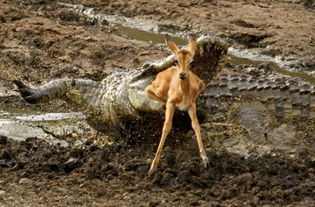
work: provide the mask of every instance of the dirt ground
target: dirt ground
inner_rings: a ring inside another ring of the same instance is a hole
[[[19,142],[0,136],[0,206],[177,206],[315,206],[315,162],[304,152],[294,157],[269,155],[245,159],[241,156],[224,151],[208,150],[210,168],[206,170],[201,166],[197,147],[187,149],[180,147],[181,143],[169,143],[164,150],[158,172],[151,176],[147,176],[149,160],[153,156],[156,146],[150,142],[135,146],[118,143],[103,147],[97,146],[88,141],[76,148],[52,145],[42,140],[30,137],[25,141]],[[138,66],[149,60],[156,60],[169,54],[166,48],[152,43],[132,39],[120,34],[105,21],[101,25],[86,16],[65,9],[58,1],[34,0],[0,0],[0,88],[14,89],[11,80],[18,79],[35,84],[56,78],[85,78],[99,81],[114,71]],[[99,12],[155,21],[165,30],[201,34],[210,33],[215,34],[242,48],[252,49],[273,56],[280,55],[286,60],[297,60],[296,68],[315,69],[315,4],[312,0],[274,1],[270,0],[254,1],[185,0],[178,2],[168,0],[152,1],[142,0],[122,1],[112,1],[70,0],[62,2],[92,7]],[[51,108],[60,109],[61,105],[66,108],[72,107],[54,103]]]

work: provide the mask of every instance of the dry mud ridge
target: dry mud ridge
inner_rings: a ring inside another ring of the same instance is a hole
[[[31,136],[23,141],[16,141],[0,135],[0,206],[168,206],[315,206],[315,170],[314,147],[308,150],[300,150],[293,155],[279,154],[252,155],[246,158],[238,154],[215,148],[207,148],[211,168],[206,170],[202,167],[195,142],[178,139],[168,141],[158,172],[151,176],[147,176],[149,160],[153,155],[156,147],[154,139],[134,146],[121,142],[115,142],[110,145],[99,145],[93,140],[103,136],[93,132],[75,136],[66,134],[63,138],[68,141],[72,139],[81,139],[86,141],[77,146],[71,145],[67,146],[57,145]],[[212,33],[224,38],[230,43],[249,50],[273,56],[280,55],[284,60],[297,61],[290,68],[298,70],[313,70],[315,63],[315,25],[314,2],[310,0],[276,1],[187,1],[145,1],[141,0],[123,1],[47,1],[43,0],[9,1],[0,0],[0,89],[1,95],[0,112],[14,108],[21,111],[38,110],[47,112],[72,111],[71,106],[57,101],[47,105],[32,106],[22,102],[13,90],[12,80],[19,79],[35,84],[56,78],[85,78],[100,81],[110,73],[121,69],[138,67],[146,61],[159,59],[169,54],[164,46],[134,39],[122,34],[120,30],[106,21],[100,23],[84,15],[69,10],[64,4],[82,5],[101,13],[141,19],[156,22],[163,31],[203,34]],[[314,128],[314,122],[309,122],[308,128]],[[314,135],[310,134],[308,139],[314,139]],[[220,136],[230,137],[228,133]]]

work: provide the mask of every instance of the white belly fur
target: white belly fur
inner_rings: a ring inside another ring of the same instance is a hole
[[[176,104],[176,106],[179,110],[183,111],[187,111],[189,104],[187,103],[183,103],[179,104]]]

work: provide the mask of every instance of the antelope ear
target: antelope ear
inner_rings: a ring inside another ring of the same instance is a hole
[[[168,34],[166,34],[165,37],[165,42],[166,44],[174,54],[178,54],[177,53],[179,49],[176,45],[171,39],[170,41],[170,38]]]
[[[192,54],[193,57],[197,48],[197,44],[195,35],[190,35],[189,42],[189,49]]]

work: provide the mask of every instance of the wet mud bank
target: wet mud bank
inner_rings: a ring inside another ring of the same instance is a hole
[[[200,163],[198,152],[194,150],[179,150],[174,146],[170,146],[165,149],[165,156],[161,163],[158,172],[150,177],[146,175],[149,165],[147,160],[150,156],[149,152],[144,153],[140,148],[152,148],[144,145],[139,148],[133,146],[119,145],[114,144],[110,147],[102,148],[87,142],[82,148],[70,148],[52,145],[44,141],[34,138],[30,138],[25,141],[17,142],[1,136],[0,141],[0,164],[2,177],[0,190],[7,192],[0,197],[2,203],[9,206],[20,205],[28,203],[35,203],[40,206],[47,202],[53,205],[89,205],[90,201],[95,206],[179,206],[227,206],[231,205],[242,206],[261,206],[265,205],[282,206],[310,206],[314,205],[315,173],[315,165],[314,160],[309,159],[306,152],[293,159],[289,157],[270,156],[252,157],[245,159],[237,155],[221,151],[207,151],[210,162],[210,168],[205,170]],[[19,190],[23,186],[27,186],[29,190],[17,198],[11,193]],[[39,189],[47,189],[44,195]],[[68,196],[61,196],[64,192]],[[38,197],[43,199],[35,201]]]
[[[115,16],[115,15],[133,19],[142,19],[148,22],[153,22],[153,26],[146,27],[152,31],[184,34],[188,32],[192,32],[200,34],[211,33],[229,40],[233,45],[238,44],[242,50],[246,48],[254,52],[268,55],[273,57],[280,56],[284,61],[296,62],[291,66],[293,70],[314,70],[314,39],[312,37],[315,32],[313,26],[314,18],[313,14],[314,10],[314,6],[309,6],[308,1],[298,1],[284,1],[278,2],[262,1],[258,2],[238,1],[234,2],[226,1],[186,1],[179,3],[170,1],[152,2],[153,3],[139,1],[121,2],[101,2],[77,1],[77,4],[86,7],[91,8],[87,14],[100,13]],[[128,20],[122,24],[128,25]],[[304,22],[307,18],[308,23]],[[141,27],[140,23],[137,28]],[[304,19],[300,19],[303,15]]]
[[[145,19],[133,18],[115,15],[108,15],[96,11],[97,9],[93,7],[83,7],[85,6],[66,3],[57,3],[67,12],[73,12],[77,15],[82,15],[99,25],[103,25],[104,21],[110,26],[114,28],[113,31],[120,35],[133,39],[159,44],[164,43],[164,34],[168,34],[173,35],[173,40],[180,45],[185,45],[187,42],[183,39],[188,37],[189,33],[193,33],[194,30],[189,31],[181,30],[178,28],[167,27],[166,25],[161,24],[157,21]],[[229,55],[226,61],[235,65],[246,64],[256,66],[266,63],[271,63],[272,66],[277,72],[301,78],[307,79],[313,83],[315,83],[315,77],[314,75],[315,65],[309,64],[309,67],[297,59],[286,59],[280,56],[269,54],[260,50],[259,45],[255,45],[255,47],[248,45],[247,50],[243,47],[235,48],[235,41],[229,49]],[[239,41],[234,38],[237,42],[242,43],[242,41]],[[248,40],[250,44],[254,40]]]

